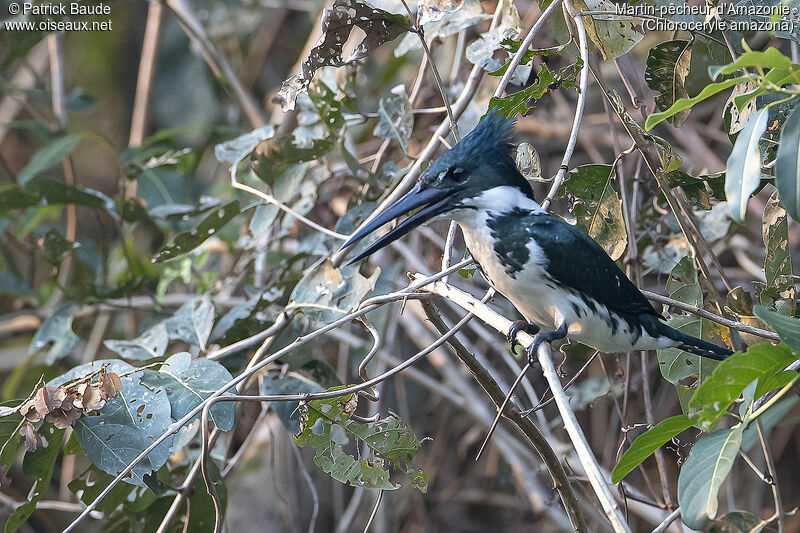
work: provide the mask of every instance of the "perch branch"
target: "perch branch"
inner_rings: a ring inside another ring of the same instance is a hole
[[[609,520],[616,531],[626,532],[630,531],[620,512],[618,505],[609,491],[604,476],[579,426],[550,359],[549,345],[543,344],[538,353],[539,359],[564,422],[582,465],[598,498],[601,502]],[[446,298],[453,303],[474,314],[499,332],[507,334],[512,323],[507,319],[466,293],[441,281],[437,281],[423,288],[424,291],[435,293]],[[518,336],[518,341],[526,348],[534,339],[522,331]],[[500,391],[501,396],[495,399],[496,403],[502,402],[503,397]],[[411,280],[417,280],[414,275]]]

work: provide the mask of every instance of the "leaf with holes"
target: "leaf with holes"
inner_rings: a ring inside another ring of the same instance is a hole
[[[45,363],[50,364],[70,353],[79,344],[80,338],[72,331],[72,322],[78,310],[78,305],[73,303],[63,303],[45,320],[36,332],[28,351],[31,355],[52,343],[45,356]]]
[[[320,266],[307,272],[305,276],[298,282],[291,294],[289,305],[287,309],[299,309],[308,317],[318,322],[331,322],[340,318],[357,308],[364,296],[374,288],[381,270],[377,268],[370,277],[366,278],[359,273],[356,267],[343,267],[337,270],[327,261]]]
[[[530,112],[529,103],[540,99],[551,89],[560,85],[565,88],[574,86],[579,72],[583,65],[578,59],[578,62],[561,68],[557,71],[552,71],[543,63],[535,81],[527,87],[517,92],[501,98],[491,97],[489,103],[489,110],[496,109],[508,118],[513,118],[519,114],[525,115]]]
[[[350,421],[352,394],[343,397],[310,401],[305,405],[301,420],[301,431],[294,439],[300,447],[310,445],[316,450],[315,463],[337,480],[354,486],[390,489],[399,488],[389,482],[389,472],[383,468],[387,462],[394,468],[405,471],[416,488],[423,492],[427,491],[427,474],[413,467],[412,463],[420,444],[413,432],[402,420],[392,416],[367,424]],[[350,434],[368,446],[374,459],[373,464],[363,459],[358,460],[344,453],[341,447],[349,441]]]
[[[166,391],[154,390],[140,383],[140,373],[127,374],[135,368],[121,360],[98,360],[74,368],[65,374],[51,381],[49,385],[59,386],[97,371],[105,365],[108,372],[113,372],[120,375],[121,389],[115,397],[109,398],[95,416],[83,416],[74,423],[73,430],[77,439],[90,461],[106,473],[115,476],[120,472],[154,440],[162,435],[174,421],[171,415],[169,401]],[[130,484],[146,487],[144,477],[161,468],[172,453],[172,437],[170,436],[137,465],[124,480]],[[91,381],[98,380],[96,376]]]
[[[240,212],[238,200],[233,200],[214,210],[192,230],[176,235],[171,242],[160,249],[153,259],[153,262],[162,262],[174,258],[192,251],[216,233],[236,216]]]
[[[731,429],[722,429],[703,437],[695,443],[681,469],[678,484],[678,499],[681,510],[681,518],[686,525],[695,529],[703,527],[707,520],[716,516],[718,503],[717,498],[718,491],[730,472],[741,444],[743,428],[741,425]]]
[[[322,37],[317,45],[312,49],[302,65],[302,74],[293,76],[283,83],[277,97],[281,102],[282,111],[287,112],[293,110],[298,95],[307,90],[317,70],[325,66],[341,67],[355,62],[366,57],[383,44],[392,41],[412,28],[406,17],[375,8],[355,0],[335,0],[330,9],[326,9],[322,16]],[[349,57],[343,58],[343,48],[356,28],[363,31],[364,37]]]
[[[208,292],[187,302],[180,307],[173,316],[164,322],[170,339],[183,341],[205,350],[213,326],[215,315],[215,309]]]
[[[787,212],[780,204],[777,192],[773,192],[766,204],[762,217],[762,238],[766,250],[764,266],[767,287],[775,288],[780,291],[781,297],[788,301],[788,307],[791,312],[794,308],[795,296],[794,282],[792,280],[793,270],[789,237]]]
[[[226,368],[214,361],[207,359],[193,359],[189,353],[183,352],[172,356],[157,370],[144,370],[141,380],[143,384],[155,389],[163,389],[168,396],[172,415],[176,420],[182,418],[209,396],[231,380],[231,375]],[[235,414],[233,402],[219,402],[211,408],[210,415],[216,426],[223,431],[230,431],[233,426]]]
[[[792,371],[781,372],[783,368],[798,358],[786,344],[777,345],[761,344],[749,347],[746,353],[738,352],[718,364],[709,378],[700,385],[689,400],[689,413],[695,423],[706,432],[712,429],[717,420],[754,380],[758,380],[754,397],[758,398],[767,392],[785,385],[796,373]]]
[[[643,38],[642,30],[635,20],[622,18],[615,15],[608,16],[600,15],[582,17],[585,24],[586,33],[600,51],[604,59],[614,59],[625,54]],[[587,11],[595,11],[616,12],[615,4],[608,0],[577,0],[574,5],[578,10]]]
[[[622,256],[627,244],[627,235],[623,218],[621,200],[618,194],[611,185],[615,177],[614,167],[607,165],[584,165],[571,172],[565,183],[565,188],[572,196],[572,211],[576,217],[578,226],[585,231],[604,248],[611,258],[615,260]]]
[[[692,427],[693,423],[686,414],[682,414],[665,419],[637,437],[631,444],[612,471],[612,483],[618,483],[641,463],[667,442],[688,428]]]
[[[780,196],[781,202],[789,215],[796,220],[800,222],[800,107],[796,106],[783,126],[775,164],[775,183]]]
[[[687,402],[694,388],[708,378],[718,362],[673,348],[657,350],[660,370],[664,378],[674,385],[685,412]],[[702,307],[702,295],[693,261],[690,257],[684,256],[673,269],[666,283],[666,289],[670,297],[693,306]],[[729,331],[716,323],[690,314],[675,314],[666,323],[672,327],[684,333],[722,345],[729,345]]]
[[[663,111],[667,109],[678,100],[689,96],[684,84],[691,65],[691,41],[681,40],[674,40],[660,43],[650,49],[646,62],[645,79],[650,88],[658,93],[655,97],[655,102],[659,110]],[[687,108],[670,117],[669,121],[673,126],[678,127],[684,123],[689,115],[691,109]]]
[[[749,118],[745,126],[739,134],[727,162],[726,171],[725,191],[731,216],[735,220],[740,223],[744,221],[748,202],[751,194],[758,188],[761,178],[762,155],[759,145],[759,141],[767,126],[768,109],[763,109]]]

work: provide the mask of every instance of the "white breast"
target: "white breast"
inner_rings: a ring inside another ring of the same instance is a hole
[[[467,246],[473,256],[480,265],[484,275],[493,287],[511,301],[525,319],[538,325],[545,331],[552,331],[564,322],[569,324],[568,337],[589,346],[608,353],[662,348],[672,346],[677,343],[663,337],[656,339],[643,332],[641,336],[634,334],[626,322],[603,306],[597,303],[592,311],[580,296],[557,286],[546,273],[547,257],[543,250],[532,240],[528,242],[529,259],[524,268],[510,276],[494,251],[494,239],[487,224],[490,214],[484,210],[460,210],[456,219],[462,228]],[[616,327],[611,326],[616,320]]]

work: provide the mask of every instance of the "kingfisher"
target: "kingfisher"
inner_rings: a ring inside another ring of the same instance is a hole
[[[528,360],[532,365],[539,344],[567,338],[606,353],[659,349],[672,347],[714,360],[722,360],[733,352],[727,349],[683,333],[662,322],[663,318],[597,242],[579,228],[548,214],[535,199],[531,185],[520,172],[515,162],[514,121],[493,110],[467,135],[428,167],[411,190],[375,217],[343,245],[344,249],[356,243],[385,224],[404,215],[410,215],[358,254],[350,264],[370,255],[424,223],[444,217],[456,221],[462,229],[467,248],[487,282],[511,302],[525,319],[513,323],[507,339],[514,348],[519,330],[535,336],[527,351]]]

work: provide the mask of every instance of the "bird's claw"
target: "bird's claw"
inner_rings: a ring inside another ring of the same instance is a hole
[[[526,351],[526,354],[528,358],[528,363],[532,368],[537,361],[537,353],[538,349],[543,342],[551,343],[554,341],[562,339],[566,337],[568,330],[568,326],[565,322],[554,331],[536,333],[533,341]]]
[[[523,331],[531,335],[538,335],[540,328],[534,324],[523,320],[517,320],[512,323],[506,336],[508,342],[513,353],[519,344],[517,337],[520,331]]]

